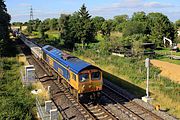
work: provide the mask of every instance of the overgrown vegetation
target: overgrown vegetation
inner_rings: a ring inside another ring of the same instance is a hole
[[[3,120],[7,119],[12,120],[12,119],[21,120],[31,120],[33,119],[32,112],[32,108],[34,105],[34,99],[31,94],[30,96],[30,91],[25,87],[23,87],[23,86],[20,79],[20,70],[19,72],[20,65],[17,61],[16,63],[16,58],[1,58],[0,61],[0,103],[0,119]]]

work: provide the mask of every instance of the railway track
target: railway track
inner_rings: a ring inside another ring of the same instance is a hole
[[[101,104],[101,102],[97,104],[91,103],[82,103],[84,102],[79,103],[70,93],[68,89],[66,88],[61,84],[57,82],[56,78],[53,77],[42,64],[41,62],[37,60],[31,55],[29,55],[28,59],[29,63],[34,65],[36,69],[37,75],[39,79],[47,90],[47,86],[51,86],[51,98],[54,103],[58,109],[58,110],[62,115],[64,119],[75,119],[80,120],[78,119],[96,120],[94,119],[110,120],[121,119],[120,113],[118,117],[118,112],[121,111],[124,115],[128,116],[129,119],[136,120],[144,120],[142,119],[149,120],[164,120],[158,116],[150,111],[130,100],[127,97],[120,94],[118,92],[107,85],[105,83],[104,88],[104,89],[102,93],[105,101],[109,101],[109,104],[113,104],[113,106],[116,111],[115,113],[106,107],[108,105]]]
[[[104,88],[102,93],[106,98],[107,99],[114,103],[114,107],[115,107],[119,110],[123,112],[125,114],[131,119],[136,120],[163,120],[163,119],[150,111],[141,106],[133,101],[130,100],[130,99],[123,95],[119,93],[118,92],[107,85],[105,83]]]
[[[38,68],[39,75],[47,74],[46,75],[48,76],[40,77],[40,81],[47,90],[48,86],[51,86],[50,93],[51,99],[56,106],[59,112],[62,114],[64,120],[65,119],[67,120],[72,119],[78,120],[80,119],[95,120],[95,119],[86,109],[82,109],[82,108],[81,104],[76,101],[76,99],[71,96],[68,89],[66,89],[63,85],[58,83],[57,80],[54,79],[42,65],[41,63],[36,60],[32,55],[31,57],[33,58],[30,60],[32,64],[34,64],[36,68],[37,66],[36,71]],[[40,69],[43,69],[44,72],[42,73]],[[79,108],[81,109],[78,109]]]
[[[115,120],[116,118],[112,115],[105,109],[100,105],[94,105],[93,103],[89,104],[83,103],[78,102],[70,93],[68,89],[66,89],[63,85],[58,83],[56,79],[50,74],[49,73],[46,69],[33,55],[29,55],[27,58],[27,59],[29,63],[34,65],[36,69],[37,75],[37,76],[43,85],[47,90],[48,86],[51,86],[51,90],[50,95],[51,95],[51,99],[57,108],[58,110],[62,115],[64,119],[75,119],[80,120],[78,119],[93,120],[98,120],[96,119],[103,120]],[[67,102],[69,103],[65,104],[61,101],[69,101]]]
[[[117,118],[113,115],[101,105],[97,103],[93,104],[95,103],[81,103],[94,117],[95,119],[100,120],[114,120],[119,119]]]

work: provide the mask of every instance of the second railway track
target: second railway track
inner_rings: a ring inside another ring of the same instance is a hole
[[[106,84],[105,83],[104,88],[102,93],[105,97],[105,99],[107,99],[112,102],[114,103],[114,107],[118,108],[116,109],[120,111],[121,111],[129,117],[129,119],[138,120],[162,120],[164,119],[155,114],[143,107],[133,101],[130,100],[130,99],[123,95],[119,93],[115,90],[110,87]]]

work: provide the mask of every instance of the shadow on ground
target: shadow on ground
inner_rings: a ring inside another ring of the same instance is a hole
[[[112,74],[105,71],[103,71],[103,77],[109,81],[115,84],[116,85],[117,85],[122,88],[126,90],[135,96],[135,98],[141,98],[141,97],[146,95],[146,90],[142,88],[140,88],[140,87],[133,84],[116,76]]]

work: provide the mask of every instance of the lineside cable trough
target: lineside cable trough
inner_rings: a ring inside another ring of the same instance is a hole
[[[34,90],[30,92],[35,95],[36,95],[36,102],[37,114],[38,118],[42,119],[43,120],[59,120],[59,116],[58,111],[56,107],[51,100],[45,101],[45,102],[42,106],[42,101],[41,103],[37,96],[40,92],[40,90]]]
[[[41,94],[43,92],[42,89],[34,89],[36,90],[32,90],[31,93],[36,96],[36,102],[37,114],[38,118],[42,119],[43,120],[58,120],[59,118],[59,116],[58,111],[56,107],[51,100],[47,101],[43,101],[43,104],[42,101],[38,98],[38,94]],[[30,86],[31,84],[36,82],[37,81],[36,78],[37,78],[35,73],[35,69],[34,65],[28,65],[24,67],[24,70],[21,70],[21,72],[22,82],[24,86]],[[48,91],[50,88],[51,87],[48,87]]]

